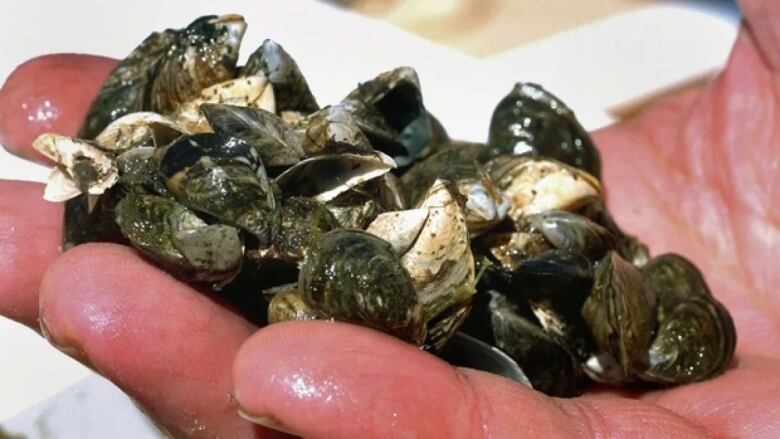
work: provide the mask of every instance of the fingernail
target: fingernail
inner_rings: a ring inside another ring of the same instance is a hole
[[[38,320],[41,334],[52,346],[61,352],[77,361],[94,372],[99,372],[91,364],[84,350],[72,339],[59,340],[55,340],[47,326],[44,318],[41,316]]]
[[[255,424],[274,430],[286,433],[292,435],[299,436],[297,433],[273,417],[269,416],[260,416],[249,413],[240,407],[238,411],[239,416]]]

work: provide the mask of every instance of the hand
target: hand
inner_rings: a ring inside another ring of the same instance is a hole
[[[780,280],[775,249],[780,241],[780,190],[774,190],[780,169],[780,30],[774,30],[780,16],[777,1],[744,1],[742,5],[749,24],[740,34],[726,70],[714,82],[660,104],[632,121],[594,134],[604,161],[604,179],[617,222],[649,243],[655,254],[674,250],[692,259],[703,271],[714,292],[734,316],[739,337],[735,364],[723,375],[711,381],[637,395],[600,392],[568,400],[550,398],[494,376],[451,366],[381,333],[342,323],[296,322],[273,325],[259,331],[230,310],[152,267],[130,248],[107,244],[88,244],[59,255],[61,207],[40,200],[41,184],[0,181],[0,241],[0,313],[35,327],[37,318],[50,341],[108,377],[146,408],[159,424],[178,436],[248,438],[275,434],[237,416],[238,408],[261,423],[307,436],[352,437],[420,436],[427,437],[624,436],[628,437],[715,436],[780,437],[780,296],[774,291]],[[0,112],[17,111],[22,98],[34,103],[33,85],[46,83],[48,97],[61,112],[46,131],[73,133],[89,102],[70,97],[92,95],[113,64],[109,60],[78,56],[41,57],[19,68],[0,93]],[[19,123],[0,113],[0,132],[15,153],[36,160],[29,141],[43,129]],[[85,79],[80,82],[63,80],[70,75]]]

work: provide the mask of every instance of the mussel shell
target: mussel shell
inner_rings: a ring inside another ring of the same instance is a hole
[[[152,195],[128,194],[116,206],[116,221],[125,237],[137,248],[177,277],[187,280],[215,282],[217,288],[233,279],[240,269],[243,256],[243,245],[237,230],[229,226],[221,225],[207,225],[192,211],[172,200]]]
[[[162,32],[155,32],[150,35],[124,59],[120,61],[104,82],[100,91],[91,105],[84,122],[78,134],[79,138],[92,139],[114,120],[126,114],[150,109],[149,92],[149,84],[154,80],[159,64],[160,59],[177,38],[177,31],[169,29]]]
[[[413,161],[429,141],[432,128],[423,104],[417,73],[411,67],[401,67],[382,73],[372,80],[362,83],[341,102],[351,110],[361,129],[369,139],[374,147],[392,156],[399,166],[404,166]],[[400,136],[405,130],[409,130],[405,137]],[[414,126],[419,123],[423,126]]]
[[[265,76],[253,76],[226,80],[208,87],[200,91],[198,95],[180,105],[172,117],[178,125],[191,133],[200,133],[211,132],[212,128],[201,108],[204,104],[223,104],[262,109],[272,113],[275,111],[274,90]]]
[[[583,392],[584,378],[578,362],[574,356],[563,343],[526,319],[513,313],[509,309],[500,308],[493,311],[492,318],[492,324],[496,341],[496,346],[504,351],[517,361],[519,365],[531,381],[533,388],[551,396],[577,396]]]
[[[666,253],[653,258],[640,269],[651,287],[656,293],[660,310],[670,310],[686,299],[697,297],[712,298],[712,295],[701,272],[692,262],[680,255],[672,253]],[[659,314],[659,319],[664,319],[663,314]]]
[[[290,166],[299,162],[304,155],[300,139],[289,125],[276,115],[263,109],[241,106],[217,104],[203,104],[200,108],[213,130],[217,133],[235,137],[244,140],[255,149],[266,167]]]
[[[486,164],[486,170],[499,189],[503,190],[510,202],[509,216],[517,222],[523,222],[524,217],[552,210],[560,210],[575,211],[601,197],[601,184],[591,175],[560,162],[551,159],[536,157],[513,157],[504,155],[496,157]]]
[[[695,265],[680,255],[670,253],[655,257],[641,268],[647,285],[654,290],[658,299],[658,310],[659,330],[650,348],[650,368],[642,377],[647,380],[670,384],[683,383],[702,380],[722,373],[730,363],[736,346],[736,333],[733,321],[726,308],[713,297],[701,273]]]
[[[530,227],[541,234],[556,248],[570,253],[584,256],[594,262],[600,260],[608,251],[616,248],[616,241],[612,234],[605,228],[583,216],[564,211],[547,211],[530,217]]]
[[[598,348],[604,352],[612,354],[622,367],[625,377],[629,379],[646,370],[649,364],[648,351],[656,329],[656,300],[654,292],[646,285],[640,271],[611,250],[598,264],[596,268],[593,290],[582,307],[582,315],[591,330]]]
[[[153,112],[135,112],[123,116],[113,121],[95,137],[95,142],[101,149],[118,153],[138,147],[161,147],[167,145],[181,136],[188,133],[169,118]]]
[[[385,213],[379,216],[368,226],[367,231],[386,240],[401,257],[402,264],[409,273],[424,310],[425,319],[428,323],[428,343],[439,350],[455,332],[468,314],[471,298],[475,291],[475,265],[471,251],[462,207],[453,195],[454,188],[446,182],[437,180],[421,201],[420,208],[416,209]]]
[[[736,344],[736,334],[733,322],[727,310],[718,302],[705,297],[692,297],[681,302],[667,312],[667,316],[660,324],[658,332],[649,349],[649,369],[642,374],[642,379],[668,384],[680,384],[704,380],[723,373],[729,365],[733,356]]]
[[[63,221],[62,246],[64,251],[82,243],[112,240],[118,237],[121,241],[121,235],[115,220],[115,207],[124,195],[124,189],[115,186],[101,195],[94,195],[82,194],[65,202]]]
[[[582,393],[586,380],[578,362],[562,340],[544,331],[536,322],[529,308],[521,302],[512,301],[502,294],[494,290],[478,292],[474,302],[474,309],[462,328],[464,332],[499,348],[517,362],[535,389],[552,396],[575,396]]]
[[[299,138],[305,153],[308,157],[327,154],[349,153],[366,154],[373,153],[373,147],[359,126],[350,109],[343,105],[332,105],[308,115],[294,122],[293,126]]]
[[[593,273],[590,262],[582,256],[552,249],[522,263],[512,272],[513,290],[506,291],[511,297],[518,295],[527,299],[536,318],[544,330],[564,341],[573,354],[582,361],[594,350],[594,344],[590,332],[581,315],[581,308],[591,290],[593,283]]]
[[[78,137],[92,139],[114,120],[128,113],[143,111],[152,111],[167,115],[206,87],[233,77],[240,43],[246,25],[242,17],[235,15],[207,16],[198,18],[182,30],[167,30],[151,34],[127,57],[118,64],[105,81],[97,97],[92,103]]]
[[[113,155],[100,149],[97,145],[90,141],[53,134],[42,134],[34,140],[32,147],[57,164],[50,174],[44,194],[44,199],[55,202],[64,201],[73,198],[82,193],[94,195],[100,195],[110,188],[118,181],[119,175]]]
[[[150,87],[148,109],[163,114],[170,114],[183,103],[197,96],[200,91],[210,86],[233,78],[236,73],[236,65],[240,44],[247,25],[240,15],[231,14],[220,16],[206,16],[198,18],[181,31],[177,32],[177,38],[159,60],[154,79]]]
[[[332,200],[341,194],[362,184],[385,174],[395,167],[393,160],[382,153],[375,152],[371,154],[360,154],[348,153],[320,155],[303,160],[285,171],[276,178],[275,182],[285,194],[313,197],[320,201],[326,202]]]
[[[164,177],[158,171],[159,167],[158,158],[156,153],[157,149],[152,146],[133,148],[124,152],[117,157],[116,162],[119,172],[119,183],[123,185],[131,191],[136,192],[143,192],[168,197],[172,197],[166,187],[166,183]]]
[[[339,195],[326,203],[326,207],[336,219],[341,228],[358,229],[365,229],[379,215],[387,210],[381,201],[373,191],[358,188],[356,189],[351,189]]]
[[[304,77],[295,61],[281,45],[267,38],[258,49],[250,55],[245,65],[241,68],[240,75],[245,76],[255,75],[261,72],[267,77],[273,86],[275,94],[276,112],[295,111],[307,114],[317,111],[319,107]]]
[[[450,340],[456,333],[470,313],[471,309],[471,301],[469,296],[467,299],[457,302],[449,308],[443,311],[427,322],[428,330],[425,345],[434,351],[440,351]]]
[[[594,197],[583,205],[577,212],[607,229],[614,238],[616,242],[615,249],[620,256],[634,265],[640,268],[650,260],[650,255],[648,247],[637,238],[624,232],[618,225],[606,207],[602,198],[598,197]]]
[[[542,156],[549,157],[583,170],[600,179],[600,159],[598,151],[587,133],[577,120],[573,112],[559,99],[537,84],[518,82],[506,97],[501,100],[494,110],[491,120],[488,144],[493,155],[504,154]]]
[[[543,235],[539,233],[517,232],[500,227],[502,229],[495,229],[479,237],[473,244],[482,250],[490,254],[495,261],[504,269],[512,271],[529,258],[540,255],[546,251],[555,249]]]
[[[483,144],[460,144],[447,147],[421,161],[416,162],[402,177],[402,181],[407,191],[409,205],[415,205],[437,179],[447,180],[455,184],[459,192],[465,199],[466,217],[470,233],[474,235],[489,229],[504,219],[509,208],[509,203],[477,160],[486,150]]]
[[[336,230],[324,234],[310,249],[301,267],[299,286],[305,303],[321,317],[363,324],[383,331],[417,345],[423,345],[426,333],[426,327],[421,305],[409,275],[403,267],[399,257],[387,242],[373,235],[357,230]]]
[[[414,244],[402,257],[403,264],[409,272],[425,310],[426,319],[430,320],[456,304],[469,301],[475,290],[476,269],[470,245],[463,208],[456,196],[454,188],[445,181],[437,180],[426,195],[421,200],[418,208],[429,209],[429,214]]]
[[[297,287],[297,284],[293,284],[276,292],[273,296],[268,306],[268,320],[270,324],[293,320],[310,320],[318,318],[316,314],[304,301],[300,292]]]
[[[164,149],[160,161],[160,171],[167,180],[167,188],[179,202],[194,210],[214,216],[223,222],[242,228],[256,237],[262,246],[269,245],[278,227],[279,215],[272,188],[259,157],[252,147],[241,140],[212,133],[186,136]]]
[[[276,259],[293,262],[303,259],[309,247],[325,233],[342,227],[337,220],[324,204],[313,199],[301,197],[290,197],[282,200],[279,229],[273,240],[273,244],[267,249],[258,250],[260,260]]]
[[[504,377],[533,389],[530,381],[516,361],[498,348],[462,332],[457,332],[442,350],[436,353],[438,357],[457,367],[465,367],[492,373]]]

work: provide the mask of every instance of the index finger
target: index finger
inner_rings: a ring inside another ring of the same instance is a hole
[[[0,90],[0,143],[11,153],[27,159],[43,163],[47,160],[32,148],[32,141],[39,135],[46,132],[53,132],[66,135],[75,135],[82,123],[85,115],[92,101],[97,94],[104,80],[116,65],[116,60],[104,57],[80,54],[52,54],[31,59],[17,67],[9,76]]]

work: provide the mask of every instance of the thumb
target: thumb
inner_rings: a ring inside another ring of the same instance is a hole
[[[274,324],[258,332],[243,345],[234,364],[234,387],[235,397],[246,417],[263,425],[308,437],[354,438],[359,437],[598,437],[703,437],[704,432],[682,418],[660,407],[628,399],[554,399],[496,376],[472,370],[454,368],[433,356],[381,333],[342,323],[309,321]]]

